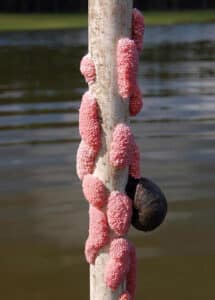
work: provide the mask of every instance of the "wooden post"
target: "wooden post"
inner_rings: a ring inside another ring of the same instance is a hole
[[[133,4],[133,0],[89,0],[89,52],[95,63],[96,69],[96,82],[90,86],[90,89],[96,97],[101,113],[102,137],[102,146],[98,156],[95,169],[94,174],[104,182],[109,191],[117,190],[124,192],[128,177],[128,169],[126,168],[120,171],[115,169],[110,166],[108,157],[109,149],[112,138],[112,133],[115,125],[121,122],[128,123],[128,101],[122,100],[118,93],[117,80],[116,57],[117,41],[123,37],[131,37],[132,10]],[[102,249],[96,259],[95,264],[90,266],[90,300],[118,300],[120,294],[125,290],[126,284],[125,282],[114,292],[107,288],[104,282],[104,269],[108,260],[108,246],[104,249]]]

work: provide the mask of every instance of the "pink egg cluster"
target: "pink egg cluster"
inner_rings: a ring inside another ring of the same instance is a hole
[[[143,48],[143,38],[145,25],[144,24],[144,18],[140,11],[134,8],[132,18],[132,39],[126,38],[122,38],[118,41],[117,50],[117,69],[118,87],[119,95],[124,99],[129,99],[129,111],[131,116],[137,115],[141,110],[143,105],[142,94],[138,85],[137,80],[137,76],[139,60],[139,56]]]
[[[93,240],[88,237],[85,244],[85,255],[86,261],[90,264],[94,264],[96,257],[98,253],[98,249],[94,246]]]
[[[110,258],[106,266],[105,273],[105,282],[110,289],[115,290],[117,289],[122,281],[126,279],[127,283],[127,291],[120,295],[119,300],[133,300],[134,298],[136,287],[136,255],[134,246],[125,238],[115,238],[110,245]]]
[[[132,208],[132,203],[131,201],[126,194],[116,191],[112,191],[108,199],[107,208],[107,213],[108,223],[111,229],[117,236],[121,236],[125,235],[128,231],[131,222]]]
[[[137,9],[133,9],[132,22],[133,23],[132,30],[132,37],[135,42],[138,51],[140,54],[143,49],[143,37],[145,28],[145,24],[144,17],[141,12]]]
[[[85,245],[85,254],[87,261],[91,264],[94,262],[98,253],[109,241],[109,228],[106,215],[102,209],[106,204],[108,196],[107,189],[101,180],[92,174],[95,167],[95,161],[101,146],[101,128],[99,116],[99,107],[95,97],[91,91],[87,91],[83,96],[79,112],[79,132],[82,139],[77,152],[77,162],[76,167],[78,176],[82,181],[83,192],[90,205],[89,210],[89,235]],[[89,85],[95,82],[96,78],[96,72],[95,65],[89,54],[81,59],[80,70],[84,76]]]
[[[84,76],[87,83],[90,84],[94,83],[94,82],[96,78],[96,72],[95,65],[92,58],[91,58],[89,54],[86,54],[82,59],[80,65],[80,70],[83,76]]]
[[[102,181],[98,178],[93,175],[89,174],[85,175],[87,176],[84,176],[82,184],[83,192],[85,197],[89,203],[90,204],[98,208],[101,208],[105,206],[106,205],[108,193],[106,188]]]
[[[91,206],[90,205],[89,212],[89,236],[92,241],[93,239],[94,245],[95,247],[99,249],[101,248],[108,242],[109,238],[109,231],[106,214],[101,210],[95,207]]]
[[[84,180],[83,179],[85,175],[93,173],[96,155],[96,151],[82,140],[78,148],[76,160],[76,168],[77,174],[80,180]]]
[[[102,249],[109,241],[109,228],[108,226],[106,214],[101,210],[91,205],[90,204],[89,213],[89,236],[87,241],[85,245],[85,253],[87,261],[92,264],[94,261],[100,249]]]
[[[94,170],[95,162],[100,147],[101,141],[101,131],[99,119],[99,110],[97,102],[95,97],[89,90],[83,95],[79,113],[79,130],[82,140],[78,148],[76,159],[76,168],[77,174],[80,180],[83,180],[84,176],[88,174],[92,174]],[[95,78],[95,66],[93,61],[88,54],[82,60],[80,66],[81,72],[85,77],[88,83],[94,82]]]
[[[119,123],[114,129],[113,133],[112,140],[110,147],[110,152],[109,156],[110,160],[110,164],[114,167],[119,168],[124,168],[129,165],[131,156],[131,147],[133,134],[132,136],[131,128],[127,125],[122,123]]]
[[[126,277],[126,275],[128,271],[128,265],[123,263],[119,261],[116,261],[112,259],[109,259],[105,269],[105,277],[104,279],[106,284],[110,289],[115,290],[118,288],[121,283]]]
[[[137,115],[141,110],[143,106],[142,93],[138,85],[136,85],[133,90],[131,97],[130,96],[129,109],[130,115],[133,116]]]
[[[93,264],[100,249],[104,247],[109,242],[109,229],[106,214],[101,209],[106,203],[108,197],[106,188],[100,179],[92,175],[95,167],[95,161],[101,146],[101,127],[99,117],[99,109],[97,101],[94,95],[89,90],[83,95],[79,113],[79,130],[82,140],[77,151],[76,168],[78,177],[82,180],[83,192],[90,205],[89,212],[89,235],[85,245],[85,254],[86,258],[89,263]],[[95,83],[96,77],[96,71],[94,63],[89,54],[84,56],[80,65],[80,70],[89,84]]]
[[[106,266],[104,274],[104,279],[106,286],[115,291],[123,281],[126,280],[126,290],[120,295],[119,300],[133,300],[136,287],[136,254],[134,246],[124,237],[127,233],[131,222],[132,210],[132,202],[126,194],[117,190],[109,192],[103,181],[94,174],[95,163],[102,144],[101,133],[101,124],[99,106],[95,96],[92,92],[87,91],[82,98],[79,114],[79,131],[82,139],[77,152],[77,162],[76,167],[78,176],[82,182],[83,193],[89,204],[89,234],[85,244],[85,253],[86,259],[90,264],[94,264],[99,251],[110,243],[109,252],[109,260]],[[143,47],[144,19],[140,12],[134,8],[133,15],[132,39],[127,38],[123,38],[118,41],[117,48],[117,54],[118,90],[121,97],[129,100],[129,110],[131,117],[139,113],[143,105],[142,94],[137,82],[137,78],[139,54]],[[140,178],[140,154],[139,149],[134,139],[130,126],[123,123],[118,123],[115,127],[112,134],[112,140],[108,154],[109,162],[112,167],[114,172],[125,168],[129,168],[129,174],[135,178]],[[80,70],[89,85],[93,84],[96,80],[96,68],[93,60],[88,53],[81,61]]]
[[[121,239],[115,239],[111,242],[110,249],[110,258],[106,266],[105,273],[105,282],[109,288],[113,289],[111,290],[116,290],[120,284],[126,277],[127,274],[129,270],[129,256],[130,246],[127,240],[123,238],[119,238]]]
[[[133,89],[136,84],[136,79],[138,68],[138,55],[135,43],[134,41],[128,38],[122,38],[118,41],[117,50],[117,58],[118,80],[118,87],[120,96],[125,99],[130,97],[132,93]]]
[[[128,258],[130,254],[130,244],[128,240],[124,238],[116,238],[112,240],[110,246],[110,257],[115,260],[117,261],[124,262],[128,262]]]
[[[99,150],[101,142],[101,129],[99,119],[99,111],[97,102],[93,95],[88,91],[83,95],[79,113],[79,130],[81,138],[91,147],[97,152]]]
[[[129,174],[135,178],[140,178],[140,153],[139,148],[134,139],[131,129],[128,125],[121,123],[119,123],[114,129],[113,133],[112,140],[110,147],[110,154],[109,152],[110,164],[114,167],[120,169],[125,168],[125,167],[129,166]]]

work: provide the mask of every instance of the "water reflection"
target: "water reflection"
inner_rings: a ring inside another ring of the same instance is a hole
[[[79,137],[77,123],[80,98],[87,86],[79,73],[79,60],[87,50],[87,30],[61,32],[0,34],[0,56],[1,62],[0,85],[0,217],[0,247],[1,282],[5,282],[2,292],[3,300],[20,299],[50,299],[69,298],[73,295],[80,299],[87,299],[88,291],[79,286],[87,286],[88,270],[83,258],[83,244],[87,234],[87,205],[83,199],[80,184],[75,173],[75,158]],[[165,191],[170,205],[170,211],[167,222],[156,232],[145,236],[132,229],[130,235],[137,246],[139,261],[139,287],[137,299],[152,299],[156,297],[163,299],[198,299],[203,298],[212,300],[215,244],[213,237],[215,232],[214,219],[215,205],[214,201],[215,163],[214,157],[215,137],[215,86],[214,49],[215,45],[214,24],[198,25],[150,27],[146,31],[145,50],[141,58],[139,81],[144,92],[144,110],[140,115],[132,119],[132,127],[142,152],[141,162],[144,175],[152,178],[160,184]]]

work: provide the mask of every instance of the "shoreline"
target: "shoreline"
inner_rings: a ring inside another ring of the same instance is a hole
[[[52,30],[75,29],[87,28],[87,14],[41,14],[6,14],[0,13],[0,32],[23,31],[37,31]],[[188,11],[148,11],[144,14],[145,18],[146,25],[170,25],[181,24],[204,23],[215,23],[215,10],[192,10]]]

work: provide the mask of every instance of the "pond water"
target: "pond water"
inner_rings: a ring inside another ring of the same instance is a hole
[[[80,183],[75,175],[75,159],[77,147],[80,139],[78,132],[78,112],[81,96],[87,87],[79,72],[79,61],[87,51],[87,30],[53,32],[17,33],[0,33],[0,179],[0,268],[1,298],[5,300],[16,300],[79,299],[88,299],[88,266],[85,262],[83,251],[88,226],[87,205],[82,195]],[[144,93],[145,108],[140,115],[132,119],[131,124],[142,153],[141,160],[143,175],[154,179],[164,190],[169,202],[169,212],[166,222],[156,231],[150,234],[143,234],[132,229],[129,235],[137,247],[138,257],[138,283],[137,300],[150,300],[154,299],[167,300],[214,299],[215,249],[215,170],[215,51],[215,24],[197,25],[160,26],[148,27],[146,31],[145,49],[141,57],[139,81]]]

